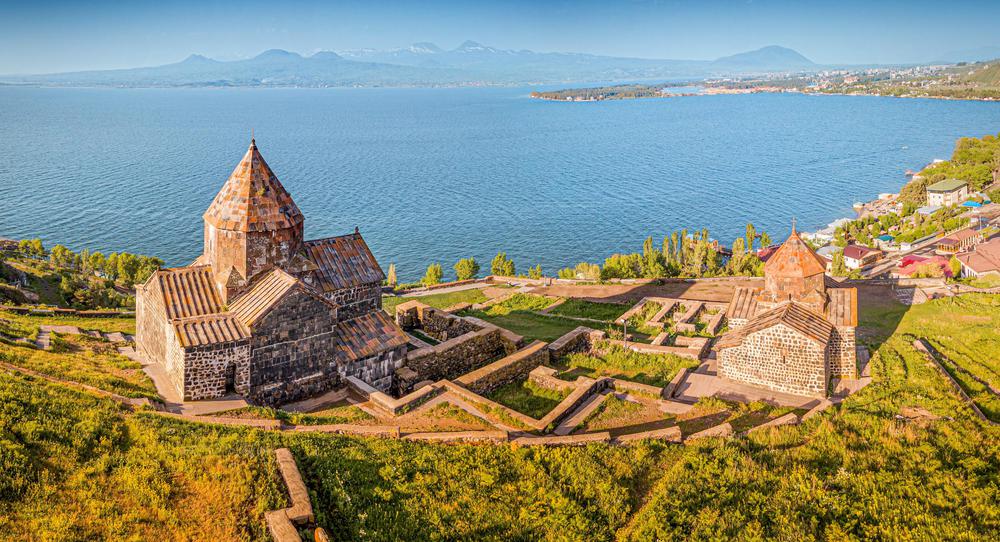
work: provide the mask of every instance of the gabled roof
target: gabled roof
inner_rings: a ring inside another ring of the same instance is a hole
[[[853,245],[853,244],[845,247],[843,251],[843,257],[853,259],[860,260],[869,255],[880,252],[879,250],[859,245]]]
[[[757,308],[756,294],[759,292],[759,288],[741,287],[735,288],[732,300],[729,305],[727,313],[727,318],[732,319],[743,319],[747,320],[753,317]]]
[[[204,221],[220,229],[245,232],[270,231],[289,228],[299,225],[304,221],[304,217],[290,196],[261,156],[252,139],[249,149],[221,189],[204,215]]]
[[[335,310],[336,305],[311,288],[303,284],[300,280],[280,269],[273,269],[256,279],[249,290],[230,304],[229,311],[245,325],[251,327],[267,314],[273,308],[292,291],[298,289],[330,306],[331,310]]]
[[[835,327],[823,317],[795,302],[786,302],[770,310],[759,314],[740,327],[725,334],[717,344],[717,348],[721,349],[739,346],[747,336],[780,324],[789,327],[811,340],[825,346],[828,342]]]
[[[223,313],[185,318],[175,320],[172,325],[182,348],[194,347],[220,343],[242,341],[249,338],[250,332],[240,321],[228,314]]]
[[[219,313],[222,309],[222,301],[214,285],[213,277],[210,266],[195,266],[160,270],[155,273],[145,287],[154,289],[156,298],[163,303],[167,320]]]
[[[317,280],[317,285],[323,292],[370,283],[381,283],[385,276],[359,232],[351,234],[323,239],[306,241],[303,246],[307,256],[318,268],[313,275]]]
[[[808,277],[826,272],[826,262],[814,252],[812,248],[802,240],[797,231],[793,228],[791,235],[767,261],[764,269],[765,275],[770,275],[788,277]]]
[[[976,273],[996,272],[1000,271],[1000,237],[995,237],[988,242],[978,245],[973,251],[958,254],[956,256],[963,265]]]
[[[352,361],[375,355],[384,351],[402,346],[408,343],[409,339],[390,317],[382,311],[375,311],[338,324],[335,330],[334,335],[338,349],[345,358]]]

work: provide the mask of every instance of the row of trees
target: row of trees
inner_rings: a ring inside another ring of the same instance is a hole
[[[97,275],[128,287],[143,282],[165,263],[159,258],[123,252],[119,253],[112,252],[106,256],[101,252],[84,249],[77,253],[60,244],[53,246],[50,250],[46,250],[41,239],[21,239],[18,244],[18,251],[21,256],[40,260],[47,256],[50,264],[56,271],[65,270],[81,273],[85,275]]]
[[[481,271],[481,267],[478,261],[473,257],[460,259],[453,267],[457,280],[461,281],[474,279],[478,277]],[[499,252],[492,260],[490,266],[490,273],[495,276],[517,276],[516,266],[514,261],[507,256],[506,252]],[[443,279],[443,269],[440,263],[432,263],[427,268],[424,276],[418,283],[425,286],[439,284]],[[386,284],[391,287],[411,286],[411,284],[399,285],[397,271],[395,264],[390,264],[386,276]],[[533,267],[529,267],[527,277],[537,279],[544,275],[540,264]]]

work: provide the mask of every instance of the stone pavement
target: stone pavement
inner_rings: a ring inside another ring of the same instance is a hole
[[[674,394],[674,399],[681,402],[694,403],[703,397],[715,396],[727,400],[743,402],[762,401],[775,405],[809,409],[820,403],[821,399],[801,396],[773,391],[736,382],[726,379],[717,375],[710,363],[703,363],[697,370],[688,373],[685,379],[678,385]]]

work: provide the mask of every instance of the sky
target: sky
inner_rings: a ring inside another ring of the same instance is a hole
[[[868,0],[813,1],[809,0],[601,0],[497,0],[354,1],[158,0],[22,1],[0,0],[0,73],[45,73],[158,65],[179,61],[194,53],[222,60],[247,58],[274,47],[311,55],[315,51],[365,48],[390,49],[428,40],[447,50],[468,39],[505,49],[572,52],[648,58],[711,59],[768,45],[791,47],[820,64],[904,63],[933,61],[948,52],[1000,45],[1000,0],[982,1]]]

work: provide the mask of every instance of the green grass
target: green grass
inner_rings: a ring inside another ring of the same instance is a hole
[[[626,305],[611,303],[600,303],[577,299],[569,299],[552,309],[549,314],[561,316],[592,319],[610,322],[614,321],[630,308]]]
[[[561,365],[564,372],[560,377],[574,379],[580,375],[594,377],[607,376],[660,387],[666,386],[681,368],[697,368],[699,361],[669,354],[651,354],[635,352],[617,345],[605,344],[600,346],[600,354],[575,353],[563,359]]]
[[[417,300],[434,308],[444,309],[459,303],[465,302],[474,304],[484,302],[487,298],[481,289],[466,290],[421,296],[411,296],[407,297],[399,296],[382,296],[383,308],[389,315],[394,315],[395,307],[404,302],[412,300]]]
[[[545,389],[526,380],[521,382],[514,382],[501,387],[488,394],[488,398],[512,409],[537,419],[542,418],[563,400],[570,393],[566,391]]]
[[[62,338],[52,335],[52,349],[49,351],[26,347],[12,346],[0,343],[0,361],[48,375],[90,385],[100,389],[128,397],[158,399],[158,394],[153,383],[141,369],[140,364],[118,354],[110,344],[83,336],[66,336]]]
[[[120,332],[128,334],[135,334],[135,318],[95,318],[68,316],[47,316],[25,315],[0,310],[0,319],[5,321],[12,326],[16,326],[28,335],[36,333],[39,325],[58,325],[75,326],[85,330],[97,330],[107,332]]]
[[[514,312],[524,312],[539,311],[554,303],[557,300],[539,295],[520,293],[515,293],[510,296],[486,309],[486,313],[491,316],[504,316]]]
[[[984,288],[984,289],[1000,287],[1000,274],[988,274],[983,276],[967,279],[965,282],[970,286],[978,288]]]
[[[525,337],[527,341],[538,340],[551,342],[580,326],[581,322],[555,316],[542,315],[531,312],[513,312],[500,316],[493,316],[481,311],[470,311],[469,314],[487,321]]]

